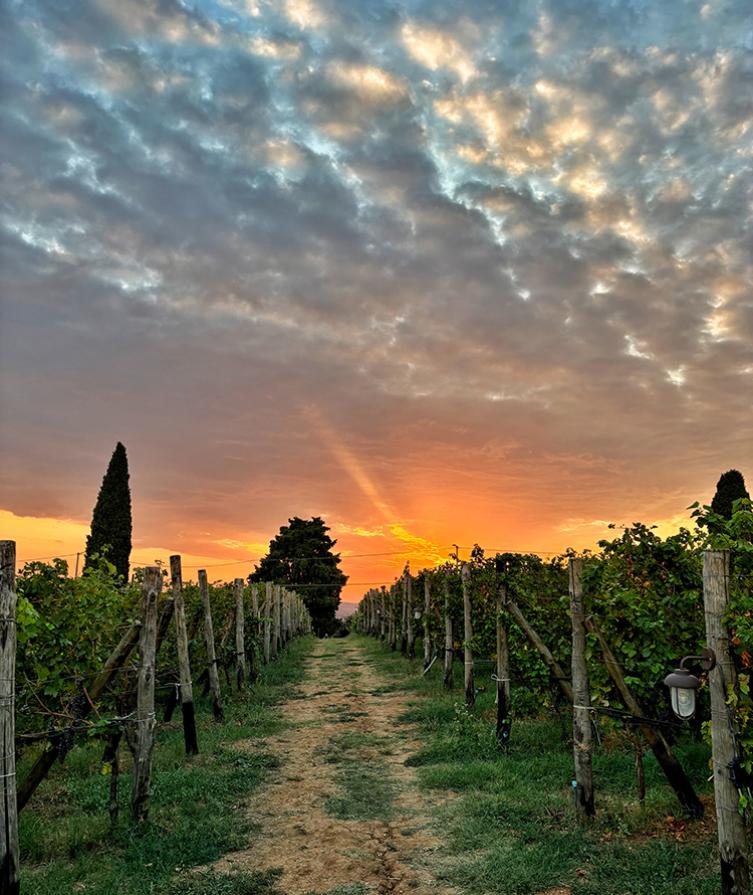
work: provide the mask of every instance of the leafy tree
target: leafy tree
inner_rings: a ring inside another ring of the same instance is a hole
[[[314,517],[308,521],[295,516],[289,520],[289,524],[281,527],[279,533],[270,543],[268,554],[262,559],[248,579],[253,582],[271,581],[299,591],[310,613],[314,629],[318,636],[333,632],[337,626],[335,614],[340,602],[340,592],[348,577],[339,569],[340,556],[332,551],[337,541],[332,540],[327,533],[330,529],[320,517]]]
[[[733,503],[740,499],[749,499],[750,495],[746,489],[743,475],[737,470],[732,469],[722,474],[717,484],[716,492],[711,504],[711,509],[714,513],[727,519],[731,519],[733,514]]]
[[[127,581],[128,577],[132,532],[131,499],[129,485],[128,461],[125,448],[122,443],[118,442],[113,453],[103,480],[93,512],[90,535],[87,539],[85,569],[89,569],[94,565],[96,556],[106,555],[115,567],[117,574]]]

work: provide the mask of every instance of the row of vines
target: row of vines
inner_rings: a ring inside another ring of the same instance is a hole
[[[728,634],[723,652],[728,652],[734,671],[727,679],[718,723],[732,729],[732,758],[724,761],[723,774],[734,782],[734,804],[748,827],[753,771],[753,704],[749,687],[753,662],[753,516],[750,500],[740,499],[728,519],[713,512],[710,507],[693,507],[695,526],[664,538],[645,525],[635,524],[600,542],[598,551],[544,558],[538,555],[507,553],[489,557],[477,546],[465,563],[454,557],[446,564],[411,575],[408,571],[390,587],[367,592],[353,622],[358,630],[375,635],[413,659],[420,637],[425,671],[435,663],[444,668],[444,685],[451,687],[459,674],[457,658],[465,663],[466,703],[473,707],[473,688],[491,677],[498,683],[497,741],[504,748],[514,739],[514,718],[541,714],[567,706],[573,708],[576,774],[579,748],[578,709],[584,709],[597,742],[605,733],[634,749],[641,780],[643,751],[651,748],[687,814],[698,817],[704,809],[671,749],[677,737],[711,738],[710,681],[702,673],[696,715],[687,725],[675,719],[663,679],[686,656],[698,656],[707,644],[708,629],[704,615],[704,558],[716,550],[726,564],[720,583],[727,608],[721,622]],[[577,699],[572,570],[576,570],[582,615],[585,699]]]
[[[199,571],[199,584],[182,581],[180,556],[171,557],[171,571],[155,567],[136,571],[131,582],[124,584],[106,558],[99,559],[80,577],[69,577],[67,563],[58,559],[51,563],[30,562],[15,575],[13,542],[3,542],[0,660],[8,662],[0,705],[0,737],[6,745],[0,766],[3,787],[2,890],[18,891],[18,852],[15,808],[22,810],[56,762],[62,762],[77,742],[99,740],[102,748],[102,774],[110,778],[109,793],[103,800],[114,822],[117,818],[120,753],[124,747],[133,757],[131,813],[135,823],[147,819],[154,734],[159,722],[169,722],[180,705],[187,755],[198,752],[193,698],[209,697],[216,721],[222,721],[225,695],[252,686],[292,638],[311,633],[311,619],[301,596],[273,583],[247,584],[243,579],[209,584],[205,572]]]

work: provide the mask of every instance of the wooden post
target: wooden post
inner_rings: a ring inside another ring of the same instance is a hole
[[[177,649],[179,668],[180,692],[184,738],[186,754],[199,754],[193,697],[189,652],[184,600],[182,590],[182,578],[181,557],[173,554],[170,558],[171,581],[174,604]]]
[[[263,651],[264,663],[268,665],[271,658],[271,619],[273,596],[273,584],[270,582],[265,582],[265,589],[264,616],[264,630]]]
[[[224,713],[221,702],[220,687],[216,653],[208,582],[206,570],[198,570],[198,577],[202,604],[204,611],[204,629],[208,663],[208,677],[213,706],[213,713],[215,721],[220,722],[224,720]]]
[[[237,673],[237,686],[239,690],[243,687],[246,679],[245,631],[244,592],[244,578],[236,578],[234,582],[236,603],[235,624],[236,661]]]
[[[401,652],[405,657],[407,654],[407,591],[405,577],[405,572],[402,577],[402,583],[401,592],[402,596],[401,611],[400,640],[400,648]]]
[[[397,644],[396,617],[396,606],[395,587],[392,585],[389,592],[389,611],[388,624],[389,622],[388,638],[390,650],[395,651]]]
[[[249,682],[254,683],[259,677],[258,645],[259,627],[259,611],[258,588],[257,583],[250,583],[250,589],[252,604],[252,634],[249,651]]]
[[[461,569],[461,577],[464,605],[464,674],[465,700],[467,707],[472,708],[475,704],[475,687],[473,667],[473,656],[471,643],[473,635],[470,592],[471,569],[467,563],[463,563]]]
[[[382,585],[380,591],[380,640],[384,643],[386,636],[386,628],[387,622],[386,613],[387,609],[386,604],[386,589],[384,585]]]
[[[451,689],[453,685],[453,665],[454,653],[452,620],[450,612],[449,574],[446,571],[443,577],[444,603],[444,626],[445,632],[444,647],[444,669],[443,684],[445,688]]]
[[[424,573],[424,599],[423,622],[423,667],[425,671],[428,668],[432,659],[432,647],[430,633],[431,588],[428,573]]]
[[[569,584],[572,626],[572,678],[573,700],[573,741],[576,788],[576,814],[579,822],[586,822],[595,816],[592,770],[592,741],[590,710],[590,699],[585,652],[586,633],[584,617],[582,586],[583,559],[571,557],[569,561]]]
[[[272,633],[271,654],[272,658],[276,658],[279,652],[280,642],[280,585],[274,585],[272,599],[272,622],[273,628]]]
[[[511,730],[509,660],[507,621],[507,584],[503,582],[498,586],[496,598],[496,669],[497,708],[496,731],[496,740],[499,745],[508,745]]]
[[[406,605],[407,627],[407,655],[410,660],[415,659],[415,641],[413,621],[412,586],[412,580],[409,569],[406,565],[405,576]]]
[[[707,549],[704,553],[703,574],[704,608],[707,642],[716,655],[716,665],[709,673],[711,713],[712,759],[721,871],[722,895],[750,895],[750,873],[744,823],[738,809],[739,795],[733,776],[733,766],[739,757],[730,715],[729,698],[737,695],[737,677],[730,647],[730,634],[725,622],[729,601],[729,551]]]
[[[162,573],[157,565],[143,569],[142,596],[142,626],[139,644],[140,663],[139,667],[135,721],[133,782],[131,804],[131,812],[134,822],[144,822],[148,819],[152,760],[155,725],[155,691],[157,624],[157,604],[162,585]]]
[[[10,895],[20,895],[20,880],[15,748],[15,676],[17,636],[16,629],[16,598],[15,583],[16,548],[15,541],[5,540],[0,542],[0,892]]]

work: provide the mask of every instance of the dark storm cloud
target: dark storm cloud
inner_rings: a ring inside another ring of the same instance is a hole
[[[686,482],[706,481],[708,467],[740,462],[753,428],[749,398],[753,368],[751,174],[753,30],[745,3],[460,3],[208,2],[86,0],[80,3],[8,3],[5,13],[3,161],[3,414],[15,422],[4,434],[7,506],[17,512],[82,513],[89,508],[79,489],[114,438],[127,438],[144,457],[143,498],[159,526],[175,526],[167,493],[191,480],[191,513],[241,524],[248,507],[226,508],[230,493],[255,501],[261,523],[274,524],[289,483],[313,505],[329,494],[341,518],[351,512],[335,467],[313,485],[304,472],[326,456],[301,408],[317,406],[392,483],[431,456],[438,480],[464,456],[493,476],[501,439],[512,472],[540,459],[588,457],[592,468],[673,486],[682,478],[671,456],[687,456]],[[612,509],[598,475],[583,498],[600,518]],[[416,419],[433,436],[432,448],[401,434]],[[53,430],[66,468],[51,468],[47,441]]]

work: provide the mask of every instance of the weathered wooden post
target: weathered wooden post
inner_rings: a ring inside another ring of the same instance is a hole
[[[430,634],[431,587],[428,572],[424,572],[424,600],[423,623],[423,667],[425,671],[431,663],[432,655],[432,646]]]
[[[445,572],[443,576],[444,604],[444,624],[445,630],[444,671],[443,684],[445,688],[451,689],[453,685],[453,664],[454,654],[452,621],[450,610],[449,573]]]
[[[475,686],[473,666],[473,656],[471,643],[473,635],[470,593],[471,569],[467,563],[463,563],[461,567],[461,578],[464,606],[464,674],[465,700],[467,707],[472,708],[475,704]]]
[[[252,636],[249,649],[249,682],[253,683],[259,678],[258,644],[257,640],[259,633],[259,612],[258,589],[257,584],[251,583],[249,587],[252,601]]]
[[[387,621],[386,614],[387,610],[386,597],[386,589],[384,585],[382,585],[380,591],[380,640],[384,643],[386,636],[386,631]]]
[[[264,663],[268,665],[271,658],[271,620],[273,596],[273,586],[272,582],[265,582],[264,620],[264,630],[263,651]]]
[[[396,611],[395,596],[395,590],[394,585],[391,585],[387,596],[388,614],[387,622],[388,628],[387,637],[388,635],[388,646],[393,652],[396,648],[396,641],[397,637],[396,630],[396,620],[395,615]]]
[[[281,616],[280,612],[281,594],[281,585],[274,585],[273,590],[273,599],[272,608],[273,612],[272,619],[273,628],[272,633],[272,645],[271,652],[272,658],[276,658],[280,651],[280,634]]]
[[[0,892],[10,895],[20,895],[20,879],[15,749],[15,676],[17,636],[16,629],[16,598],[15,583],[16,548],[15,541],[5,540],[0,542]]]
[[[170,558],[171,581],[174,604],[177,649],[179,669],[180,693],[184,738],[186,754],[199,754],[194,706],[184,599],[182,591],[182,576],[181,557],[173,554]]]
[[[206,570],[198,570],[198,575],[201,599],[204,612],[204,627],[208,664],[208,677],[212,699],[214,720],[220,722],[224,720],[224,713],[221,700],[219,677],[217,665],[209,588]]]
[[[405,576],[405,571],[402,577],[401,598],[402,596],[401,609],[400,642],[400,651],[405,657],[407,654],[407,590]]]
[[[245,629],[244,592],[244,578],[236,578],[234,582],[236,603],[235,624],[235,634],[237,678],[237,686],[239,690],[243,687],[246,679]]]
[[[407,625],[407,655],[410,660],[415,659],[415,638],[413,620],[414,613],[412,599],[412,579],[408,565],[406,565],[405,576],[406,607]]]
[[[729,698],[737,695],[737,677],[730,645],[730,634],[725,622],[729,601],[729,550],[706,550],[704,554],[703,573],[704,606],[707,642],[716,655],[716,665],[708,674],[711,708],[712,761],[721,871],[722,895],[750,895],[750,873],[744,823],[738,809],[739,794],[731,771],[739,757],[730,718]]]
[[[496,738],[498,744],[504,746],[509,742],[511,729],[510,704],[509,655],[507,624],[507,585],[504,581],[498,586],[496,598],[496,677],[497,699]]]
[[[143,569],[142,596],[142,625],[139,643],[139,666],[136,713],[134,722],[136,729],[134,737],[134,761],[131,812],[134,822],[144,822],[148,819],[154,733],[156,724],[155,713],[155,689],[158,600],[162,585],[162,573],[157,565]]]
[[[576,788],[575,792],[576,806],[576,815],[579,822],[587,822],[595,816],[592,768],[592,740],[590,710],[590,696],[585,655],[586,632],[584,614],[582,586],[583,559],[571,557],[569,561],[569,584],[572,626],[572,679],[573,701],[573,741]]]

